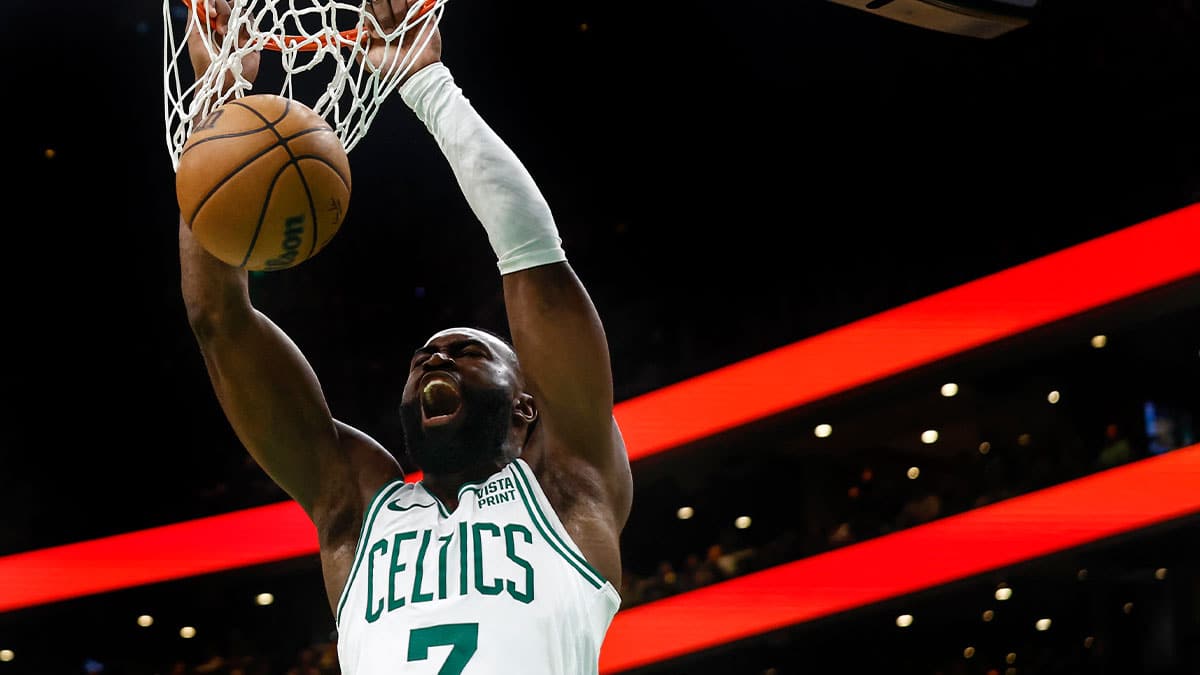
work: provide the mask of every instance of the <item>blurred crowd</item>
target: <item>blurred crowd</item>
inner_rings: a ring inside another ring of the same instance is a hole
[[[199,663],[191,664],[181,660],[174,662],[166,672],[158,671],[155,675],[341,675],[336,652],[336,642],[331,640],[303,647],[289,658],[281,658],[250,654],[232,655],[213,654]]]

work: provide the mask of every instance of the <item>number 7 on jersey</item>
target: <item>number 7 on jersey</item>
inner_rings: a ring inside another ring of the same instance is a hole
[[[446,624],[414,629],[410,633],[408,656],[408,662],[427,660],[430,647],[449,645],[453,647],[437,675],[460,675],[468,662],[477,650],[478,640],[478,623],[466,623],[462,624]]]

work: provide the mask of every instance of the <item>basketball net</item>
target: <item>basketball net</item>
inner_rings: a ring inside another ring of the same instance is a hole
[[[224,36],[215,31],[216,18],[203,13],[203,0],[164,0],[165,56],[164,88],[167,144],[175,171],[192,128],[222,104],[256,92],[241,71],[244,56],[265,50],[278,54],[283,78],[278,94],[304,103],[328,121],[348,153],[366,135],[382,104],[406,77],[416,56],[426,48],[439,23],[447,0],[414,0],[403,20],[388,34],[366,8],[370,1],[346,2],[330,0],[229,0],[232,10]],[[192,75],[187,40],[193,31],[200,31],[212,63],[206,72]],[[376,70],[366,59],[368,29],[386,48],[383,67]],[[185,20],[177,20],[174,12],[194,2],[202,5]],[[297,91],[311,81],[322,92],[301,100]],[[413,47],[401,56],[399,47],[410,32],[416,31]],[[267,65],[265,58],[260,67],[260,85]]]

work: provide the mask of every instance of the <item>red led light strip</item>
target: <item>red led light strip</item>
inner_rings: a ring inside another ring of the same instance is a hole
[[[631,458],[635,460],[933,362],[1200,273],[1200,205],[1194,205],[1026,263],[622,403],[616,412]]]
[[[907,530],[618,613],[611,626],[601,653],[600,672],[614,673],[940,585],[1200,511],[1200,444]]]
[[[633,460],[638,459],[1045,324],[1200,273],[1200,205],[1195,205],[698,377],[619,404],[615,410]],[[103,592],[308,555],[316,553],[316,534],[302,511],[290,502],[0,558],[0,612]]]
[[[316,529],[297,503],[289,501],[120,535],[11,555],[0,559],[0,612],[130,587],[293,558],[317,553]]]

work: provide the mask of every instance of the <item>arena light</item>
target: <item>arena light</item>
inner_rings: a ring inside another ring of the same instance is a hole
[[[631,457],[635,461],[970,349],[1200,273],[1200,205],[1195,205],[747,360],[618,404],[615,411]],[[316,531],[298,505],[291,501],[84,542],[0,557],[0,612],[114,590],[316,554]]]
[[[601,673],[616,673],[978,575],[1183,516],[1200,513],[1200,445],[1196,445],[920,526],[623,611],[615,617],[601,652]]]

